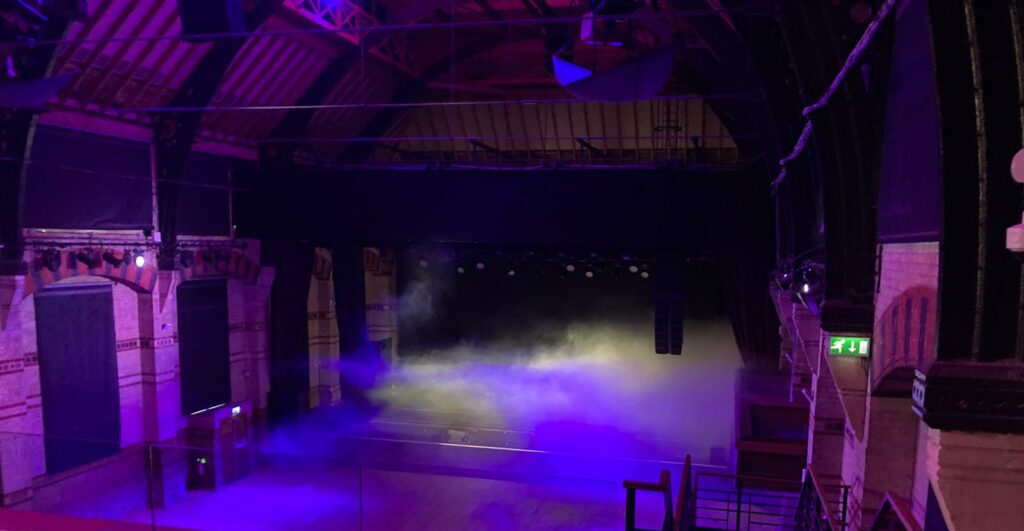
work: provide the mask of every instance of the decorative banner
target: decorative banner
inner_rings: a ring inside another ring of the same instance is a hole
[[[839,356],[848,356],[867,357],[870,352],[870,338],[864,337],[842,336],[830,336],[829,349],[829,354]]]

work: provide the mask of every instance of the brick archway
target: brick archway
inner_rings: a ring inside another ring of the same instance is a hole
[[[936,289],[931,286],[919,285],[907,289],[897,295],[882,313],[877,315],[874,329],[872,354],[873,374],[873,387],[877,395],[892,392],[907,394],[915,370],[925,371],[935,359],[935,344],[937,297]]]
[[[60,255],[59,266],[53,271],[46,264],[44,252],[36,252],[29,265],[24,291],[25,297],[49,285],[70,278],[81,276],[95,276],[109,279],[126,286],[137,292],[153,292],[157,278],[157,269],[151,265],[152,260],[147,260],[146,266],[138,267],[133,260],[125,259],[124,252],[120,250],[98,248],[79,248],[56,251]],[[106,251],[112,253],[116,259],[121,260],[120,265],[115,265],[101,258]],[[78,253],[88,253],[92,258],[91,264],[77,258]]]
[[[181,269],[181,279],[185,281],[198,278],[219,277],[225,277],[247,283],[255,283],[258,279],[260,267],[259,262],[238,251],[221,249],[201,249],[192,252],[192,260],[188,266]]]

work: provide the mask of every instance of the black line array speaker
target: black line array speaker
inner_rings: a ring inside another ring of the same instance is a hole
[[[178,9],[184,35],[197,38],[193,40],[203,40],[202,37],[214,34],[245,32],[246,28],[243,0],[178,0]]]
[[[683,271],[685,262],[682,255],[676,254],[659,253],[656,257],[654,273],[655,273],[655,351],[659,354],[671,354],[678,355],[682,354],[683,334]]]

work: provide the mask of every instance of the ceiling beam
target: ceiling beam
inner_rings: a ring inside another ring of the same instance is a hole
[[[174,269],[177,250],[177,215],[182,178],[204,114],[200,112],[172,112],[155,114],[153,122],[155,166],[157,179],[158,227],[161,237],[158,253],[158,268],[163,269]],[[228,68],[247,42],[246,38],[216,40],[169,102],[170,107],[196,108],[208,105]],[[284,0],[260,0],[251,12],[246,15],[246,26],[254,30],[276,12]]]
[[[24,248],[22,232],[23,212],[23,199],[26,160],[29,155],[30,139],[34,132],[39,113],[28,110],[2,109],[0,113],[0,275],[25,274],[26,264],[22,261]],[[54,68],[57,46],[41,46],[30,48],[17,48],[10,57],[21,79],[37,79],[49,76]],[[64,35],[69,25],[68,19],[52,15],[35,36],[44,41],[57,40]]]

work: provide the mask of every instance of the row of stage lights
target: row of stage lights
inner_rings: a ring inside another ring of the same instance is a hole
[[[131,263],[140,268],[145,266],[146,259],[142,250],[125,250],[121,253],[111,250],[105,250],[101,252],[90,249],[85,249],[67,254],[68,268],[76,268],[78,263],[83,263],[88,269],[94,269],[104,261],[114,267],[120,267],[126,262]],[[42,263],[50,272],[55,272],[60,268],[62,260],[62,253],[56,249],[46,249],[41,254]]]
[[[90,269],[94,269],[103,262],[109,263],[113,267],[120,267],[125,263],[133,263],[136,267],[141,268],[145,266],[147,262],[144,252],[139,249],[126,249],[120,253],[109,249],[100,251],[88,248],[73,252],[67,253],[67,267],[74,269],[80,262]],[[40,252],[41,263],[52,272],[56,272],[60,268],[63,256],[60,250],[51,248]],[[195,253],[191,250],[179,250],[177,254],[179,264],[185,268],[191,267],[195,261]],[[215,260],[217,256],[213,253],[208,252],[201,255],[208,262]]]
[[[588,280],[603,275],[619,278],[629,275],[647,279],[652,275],[651,266],[645,262],[633,262],[630,257],[624,257],[621,262],[610,263],[607,259],[604,264],[599,264],[599,259],[583,263],[577,263],[565,261],[558,263],[558,274],[562,278],[579,275]],[[541,268],[536,266],[530,267],[529,262],[537,264],[551,263],[551,261],[527,259],[516,263],[506,263],[502,269],[507,277],[515,277],[521,275],[524,269],[530,271],[535,278],[542,276]],[[488,261],[481,259],[474,261],[456,261],[454,270],[459,275],[465,275],[471,273],[485,273],[489,270]],[[429,269],[435,265],[429,258],[420,258],[416,264],[422,269]]]

